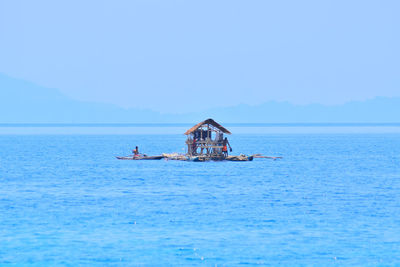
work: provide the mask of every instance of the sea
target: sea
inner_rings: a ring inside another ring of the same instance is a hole
[[[136,145],[141,152],[150,155],[165,153],[185,153],[185,137],[183,133],[191,124],[117,125],[4,125],[0,126],[0,266],[400,266],[400,124],[283,124],[225,125],[233,134],[228,137],[235,155],[260,153],[266,156],[283,157],[279,159],[255,159],[251,162],[191,162],[159,160],[151,161],[121,161],[114,157],[130,155]]]

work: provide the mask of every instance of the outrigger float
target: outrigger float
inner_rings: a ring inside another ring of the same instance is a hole
[[[243,154],[236,156],[228,156],[228,145],[230,149],[230,145],[226,137],[224,139],[224,134],[230,135],[232,133],[212,119],[208,119],[197,124],[185,132],[187,136],[186,144],[187,146],[187,154],[181,154],[176,153],[170,154],[164,154],[157,156],[148,156],[144,154],[140,154],[124,157],[116,157],[120,160],[158,160],[162,159],[200,162],[209,161],[251,161],[255,158],[267,158],[275,160],[283,157],[274,157],[264,156],[260,154],[256,154],[248,156]]]

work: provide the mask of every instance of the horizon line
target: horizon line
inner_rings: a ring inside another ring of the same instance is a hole
[[[0,123],[0,127],[5,128],[19,127],[17,128],[32,127],[37,128],[44,127],[53,127],[57,128],[68,127],[185,127],[194,125],[196,123]],[[329,123],[325,122],[315,123],[266,123],[263,122],[257,123],[240,123],[229,122],[225,123],[222,123],[226,126],[231,127],[355,127],[380,127],[385,126],[400,127],[400,122],[373,122],[369,123],[361,122],[337,122]]]

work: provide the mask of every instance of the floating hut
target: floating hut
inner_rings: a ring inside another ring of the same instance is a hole
[[[123,157],[117,157],[117,159],[124,160],[159,160],[163,158],[167,160],[196,161],[209,161],[211,160],[220,161],[224,160],[229,161],[251,161],[255,158],[269,158],[275,160],[282,157],[270,157],[259,154],[255,154],[249,156],[242,154],[235,156],[224,154],[223,150],[225,145],[231,145],[225,139],[224,134],[229,135],[232,133],[221,125],[212,119],[208,119],[195,125],[184,133],[187,137],[186,143],[187,147],[187,154],[181,154],[175,153],[169,154],[163,153],[162,155],[156,156],[148,156],[144,154],[139,154]]]
[[[221,125],[212,119],[208,119],[197,124],[185,132],[185,135],[187,135],[186,146],[187,144],[187,157],[199,157],[205,160],[222,160],[225,158],[222,151],[223,147],[224,134],[230,135],[232,133]]]

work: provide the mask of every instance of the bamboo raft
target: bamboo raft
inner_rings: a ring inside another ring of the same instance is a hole
[[[218,157],[196,156],[189,156],[182,154],[175,153],[171,154],[164,154],[156,156],[138,155],[140,156],[127,156],[123,157],[117,156],[116,158],[119,160],[162,160],[160,159],[169,160],[190,161],[194,162],[217,161],[235,161],[239,162],[244,161],[251,161],[255,158],[273,159],[274,160],[283,158],[281,157],[262,156],[261,154],[256,154],[248,156],[243,154],[239,155],[233,155],[225,157]]]

